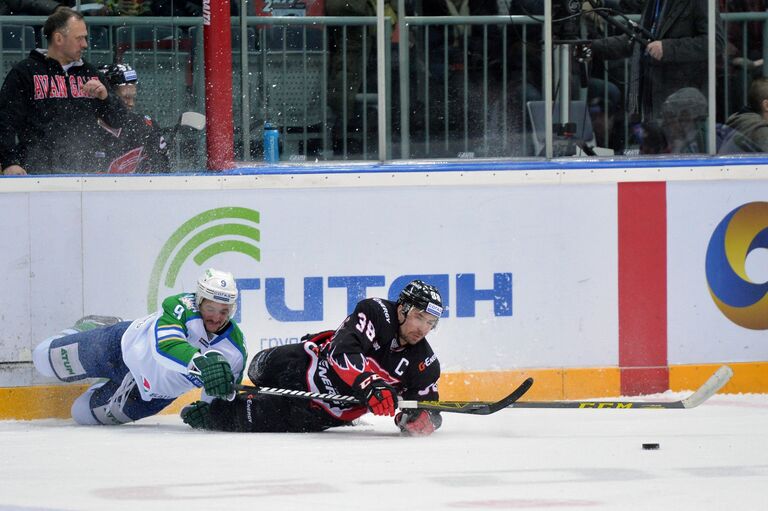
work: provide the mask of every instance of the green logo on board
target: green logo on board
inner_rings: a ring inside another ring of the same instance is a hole
[[[162,248],[155,262],[150,279],[147,306],[150,313],[159,309],[158,299],[161,289],[173,289],[180,271],[186,262],[191,259],[197,266],[204,266],[207,261],[218,254],[229,252],[238,252],[250,257],[256,261],[260,261],[260,248],[256,245],[260,240],[260,232],[258,228],[260,217],[259,211],[240,207],[223,207],[206,211],[195,216],[183,224],[171,235]]]

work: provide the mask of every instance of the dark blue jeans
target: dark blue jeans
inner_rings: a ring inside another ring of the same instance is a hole
[[[90,400],[90,408],[94,409],[108,404],[120,387],[129,371],[123,360],[121,346],[121,337],[131,323],[122,322],[106,327],[69,335],[56,339],[51,343],[49,354],[52,364],[61,380],[69,382],[90,378],[105,378],[109,381],[94,390]],[[122,412],[133,421],[156,414],[171,403],[173,399],[155,399],[148,401],[143,401],[137,389],[135,385],[121,405]],[[62,379],[61,374],[70,374]]]

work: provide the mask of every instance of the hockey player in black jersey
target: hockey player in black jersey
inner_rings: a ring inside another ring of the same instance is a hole
[[[333,403],[317,400],[308,401],[282,396],[242,393],[233,401],[217,399],[209,404],[198,401],[184,408],[181,413],[183,421],[194,428],[248,432],[312,432],[349,424],[368,411],[378,415],[395,416],[395,422],[404,434],[428,435],[440,427],[442,420],[439,412],[415,409],[397,412],[396,405],[398,397],[408,400],[437,400],[440,365],[425,336],[436,327],[442,312],[442,300],[437,288],[415,279],[403,289],[396,302],[378,298],[370,298],[360,301],[338,329],[305,336],[301,343],[270,348],[256,354],[249,366],[248,376],[255,385],[332,394],[353,394],[366,405]]]

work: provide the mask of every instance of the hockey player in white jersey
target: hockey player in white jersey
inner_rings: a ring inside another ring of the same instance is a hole
[[[215,397],[234,399],[234,384],[241,382],[247,357],[242,331],[231,318],[235,312],[238,292],[232,273],[209,269],[198,279],[196,292],[170,296],[163,301],[161,310],[132,322],[96,316],[83,318],[73,328],[43,341],[33,352],[33,363],[41,374],[67,382],[91,378],[108,378],[93,385],[72,404],[72,418],[79,424],[96,425],[114,425],[127,423],[156,414],[178,397],[192,389],[203,387],[202,400],[209,401]]]

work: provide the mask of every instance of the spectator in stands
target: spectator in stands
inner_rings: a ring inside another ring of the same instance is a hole
[[[498,0],[500,9],[505,9],[508,14],[521,14],[542,16],[544,13],[544,0]],[[594,3],[626,14],[635,14],[640,12],[647,0],[599,0]],[[582,2],[582,7],[584,10],[591,8],[590,2]],[[557,0],[553,2],[553,6],[557,4]]]
[[[764,22],[761,20],[744,23],[734,23],[729,26],[728,35],[728,42],[738,54],[737,58],[741,58],[749,62],[753,62],[762,58],[763,34]],[[765,12],[768,8],[768,3],[764,0],[719,0],[721,12]],[[746,30],[747,54],[741,54],[741,50]]]
[[[662,128],[666,137],[669,152],[674,154],[687,153],[706,153],[706,126],[708,111],[707,100],[697,88],[687,87],[678,90],[669,96],[663,103],[661,108]]]
[[[447,25],[448,35],[448,68],[459,71],[466,61],[470,69],[480,69],[484,61],[484,46],[485,42],[483,26],[468,25]],[[472,2],[465,0],[436,0],[424,3],[422,12],[424,16],[493,16],[500,14],[496,0],[476,0]],[[430,31],[429,47],[430,51],[430,75],[441,81],[446,65],[444,61],[445,49],[445,33],[441,26],[436,29]],[[487,25],[488,31],[487,37],[488,53],[488,58],[497,57],[500,50],[501,40],[501,33],[497,25]],[[464,55],[464,39],[466,35],[468,55]],[[471,73],[470,77],[475,78]]]
[[[669,96],[662,106],[662,127],[667,143],[667,152],[675,154],[703,153],[707,152],[706,138],[707,130],[707,100],[697,88],[683,88]],[[730,117],[726,125],[716,124],[716,149],[719,154],[762,152],[768,151],[768,78],[760,78],[750,90],[750,104],[745,110]]]
[[[613,149],[616,154],[623,152],[623,130],[617,122],[620,112],[616,106],[617,102],[610,97],[606,100],[605,96],[601,95],[594,95],[588,99],[588,109],[593,129],[595,140],[598,147]]]
[[[458,24],[437,25],[424,32],[429,66],[427,70],[431,93],[429,104],[430,134],[437,140],[444,139],[446,113],[448,118],[447,129],[453,132],[457,139],[471,138],[471,148],[453,147],[446,152],[453,156],[460,150],[480,151],[481,156],[493,156],[524,155],[525,149],[520,139],[523,129],[522,108],[521,101],[540,98],[540,94],[534,86],[522,83],[520,69],[521,55],[525,48],[517,45],[507,52],[507,61],[503,61],[501,25],[491,23],[486,25]],[[421,14],[425,16],[496,16],[500,12],[497,0],[435,0],[422,3]],[[510,31],[506,41],[510,46],[522,40]],[[421,42],[417,42],[416,48],[426,46]],[[487,87],[487,107],[484,101]],[[447,105],[443,98],[447,96]]]
[[[718,78],[718,83],[724,83],[727,76],[729,89],[729,96],[718,95],[718,118],[724,118],[725,111],[729,114],[739,109],[746,103],[748,86],[752,79],[763,75],[763,36],[764,20],[745,22],[736,21],[728,23],[727,60],[727,75],[724,74],[725,69],[720,69],[721,74]],[[768,4],[765,0],[719,0],[720,8],[722,13],[751,12],[766,12]],[[722,60],[718,58],[718,64],[722,66]]]
[[[59,8],[46,20],[43,31],[48,43],[48,50],[36,49],[25,59],[14,66],[6,77],[0,92],[0,159],[5,175],[15,175],[68,172],[85,168],[92,153],[88,149],[88,132],[98,118],[106,119],[111,126],[123,126],[127,110],[117,96],[110,94],[107,84],[100,79],[97,69],[82,58],[82,53],[88,47],[86,22],[81,14],[69,8]]]
[[[745,147],[742,143],[739,152],[768,152],[768,77],[761,77],[753,80],[749,90],[747,107],[740,111],[730,116],[726,122],[727,126],[739,132],[751,143],[751,147]],[[722,152],[738,152],[733,148],[723,148]]]
[[[708,21],[707,0],[647,0],[642,13],[641,25],[650,35],[648,44],[644,46],[639,42],[632,43],[626,34],[594,40],[591,45],[595,56],[607,59],[617,59],[631,57],[631,73],[628,96],[629,102],[627,109],[630,114],[639,114],[643,121],[658,118],[664,101],[670,94],[684,87],[692,87],[706,92],[707,77],[706,68],[708,53]],[[722,53],[724,46],[719,10],[716,16],[717,51]]]
[[[662,129],[656,121],[647,121],[633,126],[632,131],[632,142],[637,144],[639,148],[639,154],[649,155],[666,154],[669,150],[666,138]]]
[[[151,15],[152,13],[150,0],[95,0],[99,3],[103,3],[108,10],[110,15],[130,16]]]
[[[202,16],[203,12],[202,4],[203,0],[143,0],[145,4],[151,3],[151,14],[158,16],[175,16],[198,17]],[[237,0],[230,0],[230,10],[232,16],[237,16],[239,11]]]
[[[365,31],[368,37],[364,42],[364,28],[360,26],[347,26],[345,31],[343,26],[332,26],[329,30],[329,81],[328,86],[329,106],[334,116],[332,123],[332,133],[334,152],[338,154],[343,151],[344,140],[352,129],[359,129],[358,115],[355,111],[355,97],[361,88],[369,55],[375,46],[375,29],[369,25]],[[353,2],[348,0],[325,0],[325,15],[330,16],[376,16],[376,2],[368,0],[358,0]],[[385,7],[385,15],[394,19],[396,15],[391,2],[387,0]]]
[[[96,3],[100,0],[82,0],[78,6],[77,0],[57,0],[62,6],[71,8],[79,12],[84,15],[101,16],[105,16],[110,15],[109,8],[101,3]]]
[[[4,0],[0,2],[0,16],[11,15],[51,15],[57,8],[62,6],[61,2],[54,0]]]

